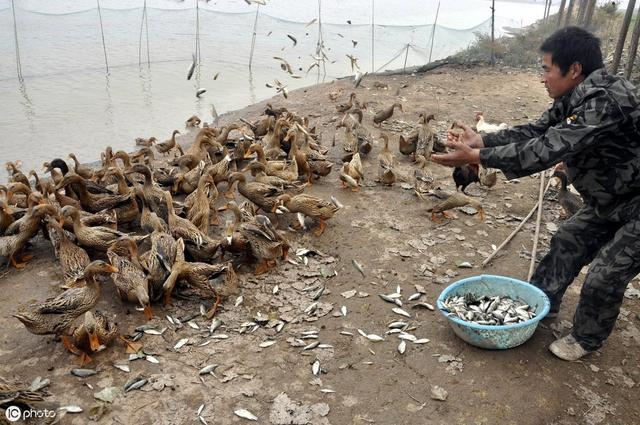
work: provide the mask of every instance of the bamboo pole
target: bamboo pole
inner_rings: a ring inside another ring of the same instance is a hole
[[[405,72],[408,56],[410,44],[407,44],[403,67],[403,73]]]
[[[148,68],[150,68],[150,56],[149,41],[148,20],[148,12],[146,6],[146,0],[145,1],[145,15],[144,13],[145,23],[146,40],[147,48],[147,60]]]
[[[375,64],[374,66],[375,60],[374,61],[375,50],[375,43],[374,39],[375,31],[375,13],[374,0],[371,0],[372,21],[371,22],[371,52],[372,68],[371,67],[372,72],[374,72]]]
[[[640,37],[640,5],[638,8],[638,12],[636,15],[636,20],[634,25],[634,29],[632,34],[631,41],[627,63],[625,71],[625,76],[628,80],[630,78],[637,53],[639,39]]]
[[[492,253],[483,261],[481,266],[484,268],[500,251],[505,246],[506,246],[521,229],[531,217],[538,207],[538,205],[541,203],[538,201],[523,220],[521,222],[512,232],[496,249],[493,253]],[[551,183],[551,178],[547,183],[544,192],[546,193],[549,188]]]
[[[146,10],[146,0],[145,0],[143,6],[143,12],[142,16],[141,23],[139,38],[139,66],[141,66],[141,58],[142,40],[143,30],[145,18]]]
[[[19,45],[17,29],[17,25],[14,0],[12,0],[12,9],[14,28],[15,49],[16,53],[16,64],[17,74],[19,81],[23,82],[23,77],[21,69],[21,62],[19,50]]]
[[[433,48],[435,35],[435,31],[436,29],[439,11],[440,6],[440,2],[438,2],[438,4],[435,17],[431,35],[430,46],[429,56],[428,63],[432,62],[431,61]]]
[[[531,253],[531,260],[529,270],[527,277],[527,281],[530,281],[532,275],[534,271],[536,260],[536,256],[539,237],[540,226],[542,217],[543,206],[543,202],[545,190],[545,171],[540,172],[540,182],[538,204],[536,225],[535,229],[533,246]]]
[[[250,52],[249,67],[250,71],[252,67],[252,61],[254,50],[256,37],[257,33],[256,34],[259,11],[260,4],[258,3],[257,5],[255,18],[254,22],[252,40]]]
[[[491,62],[492,66],[495,65],[495,45],[494,47],[495,39],[495,0],[492,0],[491,12]]]
[[[99,0],[97,0],[97,5],[100,23],[100,25],[102,40],[104,55],[107,74],[109,73],[109,69],[107,57],[106,46],[104,36],[103,24],[101,14],[101,10]]]

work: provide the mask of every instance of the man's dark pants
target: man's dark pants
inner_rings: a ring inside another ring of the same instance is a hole
[[[600,348],[612,331],[616,321],[627,285],[640,271],[640,196],[621,203],[607,213],[597,212],[594,207],[586,206],[561,225],[558,231],[552,238],[549,251],[540,262],[531,279],[531,283],[543,290],[551,299],[551,311],[558,311],[565,292],[584,266],[591,263],[581,291],[579,303],[574,315],[572,334],[584,349],[591,351]]]

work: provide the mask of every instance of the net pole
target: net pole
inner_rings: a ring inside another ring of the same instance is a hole
[[[375,63],[374,57],[375,51],[375,43],[374,39],[375,31],[375,13],[374,0],[371,0],[371,9],[372,13],[371,28],[371,48],[372,72],[373,72],[375,67],[374,63]]]
[[[14,0],[12,0],[12,10],[14,26],[14,34],[16,54],[16,64],[17,74],[19,81],[23,81],[23,78],[21,68],[21,62],[19,50],[19,46],[17,29],[17,25]]]
[[[257,6],[255,18],[254,22],[252,40],[250,52],[249,64],[249,68],[251,71],[252,66],[252,62],[255,45],[256,37],[257,26],[259,11],[260,4],[257,4]]]
[[[97,0],[97,5],[99,17],[101,33],[103,48],[107,75],[109,73],[109,69],[107,57],[106,46],[104,35],[103,24],[101,14],[101,9],[99,0]]]
[[[428,63],[432,62],[431,61],[433,48],[434,42],[435,32],[437,24],[438,16],[439,14],[440,2],[438,2],[436,14],[432,30],[430,47]]]
[[[144,12],[145,26],[146,34],[147,54],[147,60],[148,68],[150,68],[150,56],[149,41],[148,20],[148,13],[146,5],[146,0],[145,0],[144,7]]]

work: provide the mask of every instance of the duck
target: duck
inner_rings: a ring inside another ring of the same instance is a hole
[[[47,221],[47,227],[52,229],[57,234],[56,238],[58,241],[57,256],[60,262],[61,270],[64,277],[63,289],[69,288],[75,286],[84,279],[84,273],[86,268],[91,261],[86,251],[69,240],[62,226],[57,220],[50,216]]]
[[[149,167],[142,164],[136,164],[124,172],[125,176],[132,173],[141,173],[144,177],[144,182],[140,192],[139,192],[145,203],[149,209],[157,214],[161,218],[166,221],[167,219],[167,210],[164,203],[164,191],[155,184],[153,176]]]
[[[450,218],[446,212],[451,209],[464,206],[469,204],[477,210],[481,221],[484,220],[484,210],[480,201],[472,198],[460,192],[455,192],[444,200],[427,209],[427,212],[431,212],[431,218],[434,222],[437,214],[441,214],[446,218]]]
[[[32,403],[37,402],[44,401],[45,398],[50,396],[50,393],[45,389],[35,390],[31,390],[29,386],[0,377],[0,400],[2,405],[25,405],[30,406]]]
[[[160,229],[165,232],[168,232],[168,226],[165,221],[160,218],[155,212],[150,211],[147,205],[141,192],[141,188],[137,186],[134,190],[138,199],[139,203],[141,207],[140,216],[140,228],[144,231],[150,233],[156,229]]]
[[[201,160],[197,167],[191,170],[186,173],[178,173],[175,180],[173,184],[172,191],[175,194],[183,193],[188,195],[197,189],[198,182],[206,166],[205,162]]]
[[[112,277],[114,283],[120,298],[124,301],[138,303],[143,307],[145,316],[150,321],[153,317],[153,313],[150,304],[148,281],[144,271],[139,262],[138,255],[137,246],[134,240],[127,237],[123,237],[111,245],[107,251],[107,257],[112,266],[119,270]],[[123,255],[122,249],[127,253]]]
[[[6,230],[15,220],[12,209],[9,206],[5,198],[0,198],[0,236],[4,235]]]
[[[214,313],[221,300],[221,295],[230,295],[237,291],[237,282],[231,263],[226,263],[212,264],[201,262],[189,262],[185,261],[184,253],[185,243],[181,238],[176,241],[176,255],[169,275],[163,284],[164,300],[165,305],[171,304],[171,295],[175,287],[178,282],[186,282],[189,286],[206,291],[213,291],[216,297],[216,301],[213,308]],[[212,287],[210,280],[225,274],[225,287],[222,292]]]
[[[209,197],[209,193],[211,186],[215,187],[214,181],[212,176],[208,174],[203,174],[199,180],[193,203],[189,209],[187,215],[187,219],[193,223],[203,234],[208,234],[209,230],[211,213]]]
[[[286,157],[287,155],[282,148],[281,143],[281,135],[283,126],[288,122],[283,118],[279,118],[275,123],[274,127],[263,137],[262,142],[264,146],[264,155],[267,160],[275,160]],[[288,142],[288,139],[284,140]]]
[[[219,161],[214,164],[209,165],[204,169],[203,173],[211,175],[213,179],[215,184],[217,184],[227,179],[227,175],[229,171],[229,167],[234,157],[229,153],[225,147],[223,150],[223,158]]]
[[[483,186],[487,188],[492,188],[497,182],[497,169],[486,168],[480,165],[478,175],[479,183]]]
[[[255,182],[257,182],[283,189],[288,192],[295,193],[299,193],[303,191],[305,187],[305,185],[298,182],[292,182],[276,176],[270,176],[265,173],[265,169],[263,164],[256,161],[249,163],[243,171],[250,171],[253,177]]]
[[[181,238],[188,244],[202,250],[203,253],[209,253],[212,257],[219,246],[220,245],[206,234],[202,232],[190,221],[184,218],[177,216],[174,209],[171,196],[168,192],[164,192],[165,202],[168,209],[168,224],[171,235],[176,239]]]
[[[579,196],[568,190],[568,177],[566,173],[560,169],[556,169],[552,174],[552,178],[557,178],[560,182],[561,186],[558,192],[558,201],[562,208],[561,218],[569,218],[584,206],[582,199]]]
[[[467,186],[475,182],[479,182],[479,166],[476,164],[469,164],[455,167],[452,173],[453,180],[456,186],[456,190],[460,190],[464,194]]]
[[[85,179],[78,175],[69,173],[63,179],[55,188],[55,191],[72,184],[72,188],[78,195],[81,206],[88,212],[96,213],[106,209],[114,208],[129,201],[131,197],[130,193],[124,194],[104,194],[100,195],[94,194],[88,191]]]
[[[94,177],[94,170],[87,166],[82,165],[79,161],[74,153],[69,153],[68,157],[74,161],[74,172],[79,175],[85,179],[90,180]]]
[[[221,261],[224,261],[224,256],[227,251],[238,254],[250,255],[250,249],[248,240],[243,235],[238,232],[238,227],[240,223],[250,221],[255,217],[255,214],[248,213],[246,209],[239,207],[235,201],[231,200],[226,203],[217,210],[220,212],[231,210],[234,216],[234,220],[226,220],[225,229],[225,236],[221,245]]]
[[[391,151],[388,146],[389,141],[389,137],[385,132],[380,135],[384,142],[383,148],[378,155],[379,167],[379,180],[384,184],[390,186],[394,184],[397,177],[394,170],[395,164],[395,159]]]
[[[135,139],[135,142],[136,146],[141,146],[149,148],[153,146],[157,141],[156,137],[151,137],[147,139],[139,137]]]
[[[55,214],[56,210],[54,206],[48,205],[39,205],[35,207],[25,216],[26,218],[15,234],[0,237],[0,257],[6,257],[12,266],[17,269],[21,269],[26,266],[26,262],[32,258],[28,255],[22,256],[20,262],[17,262],[15,257],[22,251],[28,241],[37,234],[40,229],[40,224],[45,215],[50,214]]]
[[[100,293],[100,287],[96,276],[101,275],[108,275],[118,272],[117,268],[101,260],[95,260],[86,267],[84,273],[85,285],[71,288],[54,297],[32,305],[23,307],[12,316],[17,318],[26,328],[30,332],[37,335],[44,335],[53,334],[61,336],[64,345],[72,352],[78,351],[74,346],[71,339],[66,334],[75,320],[86,312],[94,308],[98,301]]]
[[[286,166],[286,161],[267,161],[264,152],[263,147],[256,143],[252,143],[249,148],[248,153],[249,154],[255,153],[257,157],[256,160],[262,163],[265,167],[265,171],[268,175],[272,175],[272,172],[276,170],[283,170]]]
[[[390,106],[381,110],[374,115],[373,122],[379,126],[381,125],[381,123],[390,118],[393,114],[395,108],[399,108],[403,113],[403,108],[402,104],[398,102],[395,102]]]
[[[149,165],[155,160],[155,156],[152,150],[148,147],[144,147],[135,152],[130,155],[130,159],[132,164],[142,164]]]
[[[162,286],[171,271],[176,255],[177,246],[176,241],[167,231],[156,223],[156,227],[152,232],[150,238],[151,244],[151,248],[140,256],[140,262],[147,275],[151,297],[155,300],[163,294]]]
[[[87,227],[81,220],[79,210],[71,206],[65,206],[61,212],[64,217],[70,217],[73,223],[73,231],[77,238],[80,245],[97,251],[106,252],[110,245],[118,239],[127,236],[125,233],[109,228],[102,226]]]
[[[426,158],[430,158],[433,151],[435,142],[437,137],[435,132],[430,123],[435,119],[433,114],[428,115],[424,112],[420,112],[419,117],[418,136],[416,146],[416,154],[422,155]]]
[[[269,218],[263,215],[257,215],[241,223],[236,219],[232,226],[232,232],[238,232],[240,236],[241,240],[245,240],[249,247],[251,254],[258,262],[254,272],[255,275],[263,274],[271,268],[276,266],[276,259],[279,258],[286,260],[288,252],[290,246],[286,239],[279,234],[273,226]],[[274,203],[273,208],[278,207]]]
[[[7,202],[11,205],[21,208],[28,208],[28,200],[32,192],[32,190],[29,184],[25,184],[21,182],[10,182],[7,188]],[[15,196],[17,194],[20,196]]]
[[[238,191],[246,198],[255,204],[265,212],[271,212],[276,204],[277,202],[277,196],[284,194],[284,189],[255,181],[247,183],[245,175],[240,172],[233,172],[229,178],[227,192],[231,191],[234,183],[237,181]]]
[[[434,176],[427,170],[427,166],[429,161],[422,155],[415,155],[415,161],[416,167],[414,170],[414,189],[416,194],[420,197],[422,196],[422,193],[426,192],[432,188],[434,184],[435,180]]]
[[[54,206],[46,203],[42,197],[42,195],[36,192],[34,192],[28,195],[27,202],[27,209],[26,214],[11,223],[5,230],[4,234],[8,236],[10,235],[14,235],[20,232],[24,231],[26,222],[32,217],[32,213],[35,206],[40,205],[50,205],[47,208],[47,214],[55,214],[57,210]]]
[[[318,221],[318,227],[314,233],[317,237],[321,236],[327,226],[326,221],[330,219],[340,208],[336,204],[314,196],[306,194],[300,194],[292,196],[288,194],[284,194],[277,198],[280,207],[276,206],[273,212],[282,207],[285,208],[284,212],[297,213],[301,213],[308,217]]]
[[[358,141],[357,136],[353,128],[345,128],[345,136],[344,141],[342,146],[344,151],[347,152],[352,153],[356,151],[358,146]]]
[[[29,173],[29,177],[34,176],[34,187],[46,198],[49,194],[53,192],[53,185],[51,180],[46,179],[41,179],[35,171],[31,170]]]
[[[192,116],[186,120],[185,125],[186,128],[190,128],[197,127],[201,124],[201,120],[198,116],[194,115]]]
[[[401,154],[407,156],[415,154],[417,147],[418,136],[418,132],[414,131],[407,136],[404,136],[402,133],[399,137],[399,150]]]
[[[69,168],[67,164],[63,159],[59,158],[56,158],[52,160],[53,161],[43,163],[43,170],[46,172],[51,172],[53,169],[58,168],[61,172],[63,176],[67,174],[69,172]]]
[[[118,224],[125,224],[134,222],[139,216],[139,208],[134,189],[128,186],[127,185],[124,175],[120,169],[113,167],[107,172],[107,176],[115,176],[117,181],[118,189],[118,194],[123,195],[129,195],[129,201],[118,206],[113,209]]]
[[[337,112],[341,113],[345,113],[346,112],[353,107],[356,96],[355,92],[351,92],[349,97],[349,101],[347,103],[341,104],[337,104],[336,107]]]
[[[96,309],[95,311],[85,311],[83,323],[74,330],[72,334],[72,339],[73,345],[81,351],[81,364],[87,364],[92,361],[88,353],[101,351],[117,338],[119,337],[119,330],[116,323],[100,310]]]
[[[176,135],[181,133],[180,132],[179,130],[174,130],[170,139],[163,142],[159,143],[156,144],[156,149],[159,153],[164,154],[166,154],[177,146],[176,139]]]

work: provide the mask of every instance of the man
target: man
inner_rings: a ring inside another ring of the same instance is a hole
[[[591,264],[581,291],[579,303],[574,315],[572,333],[550,344],[549,348],[558,358],[574,361],[601,347],[614,327],[628,282],[640,272],[640,102],[635,87],[622,78],[608,74],[604,69],[599,39],[579,27],[567,27],[551,35],[541,46],[543,71],[541,79],[554,103],[537,122],[518,126],[488,135],[479,135],[463,124],[461,137],[450,132],[447,145],[455,151],[441,155],[432,155],[432,160],[443,165],[456,166],[471,163],[501,169],[508,178],[516,178],[545,170],[563,161],[570,179],[585,201],[585,206],[563,224],[551,240],[549,252],[540,262],[530,282],[548,294],[551,301],[551,317],[557,316],[564,292],[585,265]]]

